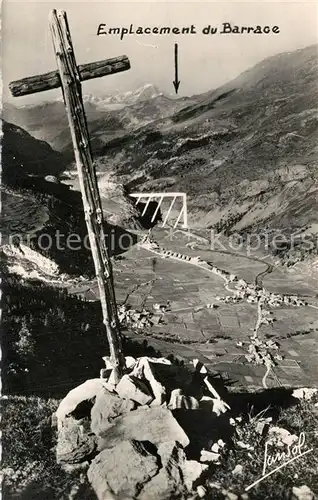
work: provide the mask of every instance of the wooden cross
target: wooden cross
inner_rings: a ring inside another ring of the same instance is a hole
[[[125,361],[122,346],[113,281],[113,275],[111,261],[108,254],[103,227],[104,221],[95,167],[93,162],[85,113],[82,96],[81,81],[103,76],[130,69],[129,59],[125,56],[93,63],[77,66],[67,19],[66,12],[53,10],[50,15],[50,26],[57,63],[58,70],[42,75],[34,76],[10,83],[9,87],[13,96],[19,96],[61,87],[66,108],[77,167],[88,234],[99,288],[103,317],[110,349],[111,360],[116,372],[120,378],[125,366]]]

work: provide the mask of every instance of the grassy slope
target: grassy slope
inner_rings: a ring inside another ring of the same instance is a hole
[[[85,472],[80,471],[66,472],[56,462],[54,449],[55,441],[55,433],[51,426],[51,416],[59,404],[59,400],[34,397],[12,396],[2,401],[3,424],[2,429],[2,474],[4,478],[2,485],[2,500],[68,500],[72,498],[81,498],[81,500],[95,500],[96,496],[89,487]]]
[[[14,275],[3,272],[3,294],[2,343],[2,364],[3,392],[13,394],[31,394],[55,396],[63,394],[77,383],[98,374],[99,367],[98,360],[109,349],[103,327],[99,303],[84,302],[75,297],[69,296],[66,290],[59,290],[38,282],[27,282]],[[70,345],[72,354],[71,359],[68,352]]]
[[[298,436],[303,432],[305,436],[305,446],[302,451],[313,449],[305,456],[296,460],[262,481],[248,492],[248,499],[253,500],[280,500],[293,498],[291,492],[293,486],[299,487],[303,485],[308,486],[317,496],[318,474],[318,456],[317,451],[318,439],[317,435],[318,415],[317,407],[311,401],[300,401],[297,405],[279,409],[277,417],[273,421],[273,425],[284,429]],[[219,483],[221,487],[238,495],[242,494],[246,488],[263,476],[262,472],[264,461],[265,442],[268,438],[266,432],[261,436],[257,430],[257,425],[261,418],[269,416],[267,411],[256,415],[253,410],[248,414],[243,415],[243,423],[237,426],[233,438],[233,446],[227,455],[222,466],[216,466],[215,474],[211,477],[212,483]],[[211,493],[208,498],[219,500],[224,498],[218,488],[211,488]],[[269,447],[268,453],[274,455],[287,449],[286,447],[282,449],[275,446],[273,448]],[[267,468],[267,472],[286,462],[286,458]],[[242,467],[242,473],[234,476],[232,472],[238,464]],[[241,447],[238,443],[243,443],[250,446],[250,450]]]
[[[43,500],[67,500],[71,499],[92,500],[96,498],[88,485],[85,471],[78,470],[66,473],[55,461],[55,432],[52,428],[50,416],[58,404],[58,400],[30,397],[10,397],[2,401],[3,413],[3,450],[2,473],[4,477],[2,485],[2,493],[4,500]],[[225,440],[229,445],[221,455],[221,464],[211,467],[206,477],[207,499],[221,500],[233,497],[225,496],[227,492],[241,496],[247,487],[262,476],[266,433],[262,437],[257,431],[257,425],[261,422],[261,418],[269,416],[267,411],[256,415],[252,411],[241,414],[242,422],[236,424],[232,437],[226,436]],[[306,485],[316,494],[318,481],[317,429],[318,421],[317,409],[311,401],[301,401],[297,405],[278,410],[273,424],[299,436],[301,432],[305,432],[305,446],[302,451],[312,448],[311,452],[271,475],[249,491],[246,497],[252,500],[286,500],[291,498],[292,487]],[[236,466],[242,466],[242,472],[236,475],[232,473]],[[268,451],[274,454],[283,450],[275,446]],[[277,464],[285,463],[286,459]],[[245,448],[241,447],[240,443],[244,444]]]

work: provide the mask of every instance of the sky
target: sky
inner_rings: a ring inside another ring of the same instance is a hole
[[[42,1],[25,1],[2,0],[2,31],[3,99],[17,105],[23,105],[56,99],[62,94],[59,89],[13,99],[7,86],[10,81],[47,72],[56,69],[56,64],[48,21],[49,14],[52,8],[66,10],[78,65],[126,54],[130,58],[131,67],[129,71],[83,83],[83,93],[99,96],[134,90],[147,83],[151,83],[167,94],[173,94],[174,64],[174,43],[179,44],[179,96],[193,95],[213,89],[234,78],[243,71],[267,57],[281,52],[290,51],[316,43],[318,38],[318,13],[316,1],[298,2],[270,0],[266,1],[228,1],[216,2],[198,1],[194,2],[146,1],[110,2],[106,0],[85,2],[71,1],[64,2]],[[148,26],[174,26],[179,27],[195,25],[197,35],[159,35],[127,36],[122,40],[112,35],[96,36],[99,23],[105,23],[107,27]],[[279,34],[219,34],[224,22],[240,26],[279,26]],[[208,25],[219,27],[216,35],[205,35],[200,31]]]

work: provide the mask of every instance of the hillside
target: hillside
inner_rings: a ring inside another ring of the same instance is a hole
[[[317,110],[314,106],[317,101],[318,90],[316,78],[317,70],[317,47],[311,47],[299,51],[270,58],[223,87],[204,96],[204,99],[174,114],[170,120],[165,120],[125,137],[122,141],[114,141],[108,145],[112,150],[113,155],[124,148],[127,156],[133,157],[131,168],[135,172],[136,184],[142,184],[145,178],[161,178],[167,175],[175,177],[175,183],[189,190],[189,194],[208,193],[216,187],[222,191],[246,179],[250,181],[256,180],[277,168],[295,165],[315,166],[317,155],[316,145],[317,117]],[[118,165],[114,162],[120,174],[130,174],[129,170],[123,162]]]
[[[1,255],[22,277],[32,277],[36,279],[41,275],[44,280],[53,278],[48,269],[57,269],[53,274],[56,278],[59,274],[94,275],[92,260],[88,245],[86,244],[87,232],[81,196],[79,192],[60,182],[59,176],[69,165],[67,158],[61,153],[53,150],[46,142],[36,139],[20,127],[3,121],[2,178],[1,190],[2,214],[0,229],[2,237],[1,246]],[[124,228],[141,228],[145,220],[129,198],[124,187],[108,178],[102,181],[102,199],[116,200],[116,206],[120,207],[118,213],[107,216],[105,227],[106,239],[111,233],[112,239],[109,248],[111,254],[121,253],[117,241],[126,232]],[[76,234],[80,240],[78,248],[75,252],[67,242],[70,234]]]
[[[27,106],[17,107],[8,103],[4,103],[3,115],[4,119],[26,130],[35,138],[39,140],[45,141],[50,144],[52,148],[61,151],[67,146],[71,146],[71,138],[68,126],[68,122],[64,104],[60,99],[52,102],[47,102],[34,106]],[[93,120],[97,120],[101,118],[105,115],[104,111],[100,112],[95,104],[87,102],[85,108],[89,124]],[[112,129],[116,130],[119,126],[116,120],[110,122]]]
[[[63,154],[53,150],[51,146],[45,142],[36,139],[20,127],[3,120],[2,164],[2,178],[3,182],[11,184],[30,174],[44,177],[50,174],[55,176],[63,172],[68,164],[67,160]]]
[[[295,52],[280,54],[265,60],[222,87],[203,96],[196,96],[196,102],[175,113],[171,116],[118,139],[111,141],[100,152],[100,165],[110,165],[121,181],[135,190],[179,190],[187,192],[189,199],[190,221],[196,226],[223,229],[227,231],[275,228],[282,231],[313,226],[318,222],[316,207],[318,199],[317,138],[318,117],[316,104],[318,97],[317,74],[317,46],[312,46]]]

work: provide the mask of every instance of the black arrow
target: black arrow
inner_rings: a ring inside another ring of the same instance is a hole
[[[176,94],[178,93],[178,89],[180,84],[180,82],[178,79],[178,44],[176,43],[174,47],[174,55],[175,73],[175,79],[173,82]]]

